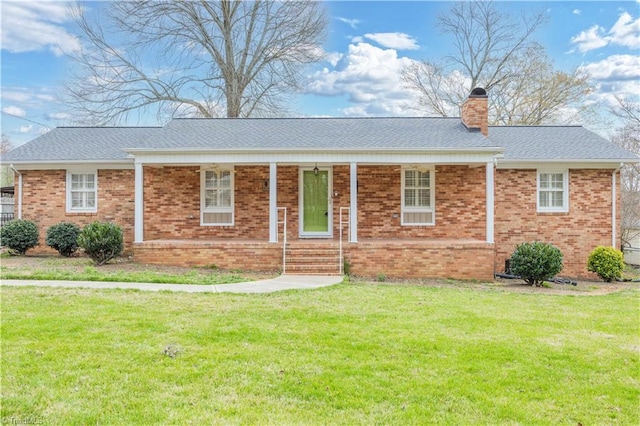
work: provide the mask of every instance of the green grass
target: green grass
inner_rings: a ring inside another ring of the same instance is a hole
[[[344,284],[315,291],[297,291],[260,295],[153,293],[134,291],[2,287],[2,419],[39,419],[45,424],[438,424],[638,424],[640,395],[638,316],[639,292],[631,290],[604,296],[556,296],[483,290],[392,285]]]
[[[48,269],[37,269],[29,270],[0,267],[0,279],[58,280],[81,281],[131,282],[173,284],[198,284],[207,285],[235,283],[253,280],[239,273],[210,272],[194,269],[185,273],[173,274],[150,271],[124,271],[120,270],[104,271],[92,266],[86,266],[82,271],[59,268],[53,266]]]

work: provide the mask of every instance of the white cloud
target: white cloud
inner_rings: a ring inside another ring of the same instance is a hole
[[[2,111],[7,114],[19,117],[24,117],[26,116],[26,112],[25,110],[21,108],[16,106],[11,105],[3,108]]]
[[[46,107],[51,103],[55,101],[55,97],[51,93],[55,89],[39,87],[2,87],[0,94],[0,98],[3,104],[19,104],[18,108],[23,109],[34,109]]]
[[[32,2],[3,2],[2,7],[1,27],[2,49],[14,53],[37,51],[47,48],[57,56],[80,49],[80,43],[78,38],[68,32],[64,25],[71,21],[67,8],[67,2],[39,1]]]
[[[583,65],[580,70],[586,71],[590,76],[593,82],[597,87],[597,91],[594,97],[598,102],[602,102],[611,106],[615,105],[615,96],[631,97],[640,95],[640,57],[633,55],[612,55],[600,61]]]
[[[21,126],[19,129],[19,132],[22,133],[29,133],[33,129],[33,125],[29,125],[25,126]]]
[[[327,60],[334,68],[343,56],[343,54],[337,52],[334,52],[326,54],[325,58],[326,62]]]
[[[582,52],[584,52],[600,48],[606,46],[608,43],[603,35],[605,30],[601,26],[595,25],[587,30],[583,31],[578,35],[571,38],[571,43],[578,45],[578,49]]]
[[[365,34],[365,38],[372,40],[379,44],[383,47],[400,50],[414,50],[419,49],[419,46],[414,38],[404,33],[394,32],[392,33],[371,33]]]
[[[581,15],[581,10],[579,9],[574,9],[573,12],[573,14],[577,15]]]
[[[632,16],[625,11],[619,18],[610,31],[612,43],[634,49],[640,48],[640,18],[633,20]]]
[[[596,25],[586,30],[571,38],[571,42],[577,45],[579,51],[584,52],[597,49],[609,45],[617,45],[627,47],[634,49],[640,48],[640,18],[634,20],[632,16],[627,12],[623,12],[615,23],[608,32],[602,26]]]
[[[601,61],[588,64],[581,67],[584,70],[588,72],[593,79],[602,81],[623,80],[633,80],[640,79],[640,57],[635,55],[612,55]]]
[[[405,107],[414,100],[414,95],[405,87],[400,77],[400,70],[413,62],[410,58],[399,57],[394,49],[382,49],[367,43],[350,44],[348,50],[332,69],[326,68],[310,76],[306,93],[325,96],[346,96],[353,105],[340,111],[346,115],[369,116],[393,116],[410,114]]]
[[[336,17],[336,19],[350,26],[351,28],[356,29],[357,27],[361,22],[360,20],[356,19],[351,19],[340,17]]]

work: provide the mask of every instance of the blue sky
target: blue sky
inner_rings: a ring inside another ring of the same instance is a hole
[[[322,49],[328,54],[325,61],[307,70],[308,82],[303,93],[295,97],[291,108],[298,116],[395,116],[417,114],[405,107],[416,97],[402,85],[398,72],[404,66],[423,59],[436,60],[452,52],[450,41],[439,33],[435,25],[439,14],[452,6],[448,1],[328,1],[326,5],[330,19],[328,38]],[[63,53],[81,48],[64,1],[8,1],[2,0],[0,7],[2,33],[0,99],[2,133],[8,136],[14,145],[19,145],[54,127],[71,124],[69,113],[55,100],[60,85],[71,65]],[[632,96],[640,94],[640,1],[528,1],[498,2],[499,7],[515,15],[524,10],[545,10],[550,22],[536,34],[536,40],[545,46],[557,69],[568,71],[575,67],[584,67],[599,90],[590,98],[604,108],[612,102],[615,95]],[[145,122],[132,122],[127,124],[158,124],[152,115]],[[103,7],[105,3],[91,2],[91,9]]]

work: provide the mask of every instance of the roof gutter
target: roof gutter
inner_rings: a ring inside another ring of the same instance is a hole
[[[422,153],[420,152],[439,153],[454,153],[458,152],[463,153],[477,152],[486,153],[503,153],[505,148],[490,146],[485,147],[451,148],[418,148],[414,147],[402,148],[349,148],[320,148],[316,147],[304,148],[259,148],[255,147],[247,148],[237,148],[232,150],[226,149],[214,149],[202,147],[192,148],[125,148],[123,151],[133,155],[138,154],[164,154],[169,155],[179,153],[199,154],[204,153],[229,154],[266,153],[280,152],[295,153],[307,153],[332,151],[344,153],[368,153],[375,152],[380,153],[391,152]]]
[[[36,160],[16,160],[12,161],[11,165],[17,164],[18,165],[49,165],[72,164],[79,164],[96,163],[113,165],[126,164],[131,164],[131,158],[123,158],[115,160],[93,159],[81,159],[75,160],[67,159],[69,160],[62,159],[54,160],[56,159]]]
[[[616,248],[617,236],[617,223],[616,219],[617,215],[617,175],[624,163],[620,163],[620,164],[612,173],[612,219],[611,224],[612,222],[612,247]]]
[[[18,219],[22,219],[22,210],[23,188],[23,177],[21,173],[15,168],[13,164],[8,165],[18,176],[18,188],[19,192],[18,203]]]

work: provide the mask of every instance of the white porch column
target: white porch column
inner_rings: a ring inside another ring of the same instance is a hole
[[[486,237],[487,243],[494,243],[494,224],[495,204],[494,193],[495,189],[494,164],[493,162],[487,162],[486,167]]]
[[[143,230],[144,232],[144,208],[143,204],[144,196],[143,186],[144,188],[143,164],[136,161],[135,164],[134,199],[134,243],[140,243],[144,241]]]
[[[277,163],[270,163],[269,190],[269,243],[276,243],[278,240],[278,222],[277,199]]]
[[[357,184],[357,164],[353,161],[350,165],[350,212],[349,216],[350,226],[350,242],[357,243],[358,241],[358,224],[357,217],[358,213],[357,198],[358,185]]]

